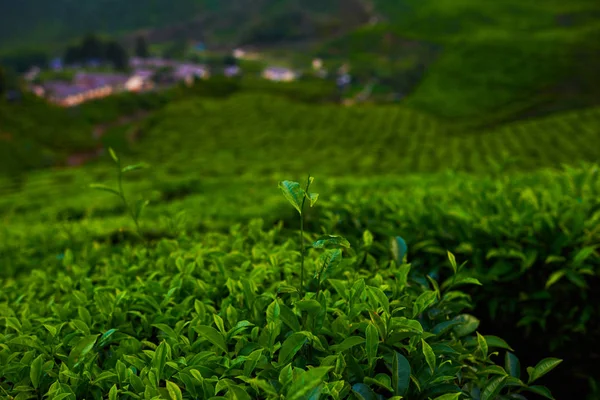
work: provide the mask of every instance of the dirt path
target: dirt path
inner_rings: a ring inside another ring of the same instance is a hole
[[[93,128],[92,133],[93,138],[98,142],[109,129],[140,121],[147,117],[150,113],[147,111],[141,111],[134,114],[123,116],[114,121],[98,124]],[[87,152],[80,152],[71,154],[67,159],[67,165],[71,167],[82,165],[89,161],[99,157],[104,154],[105,150],[102,144],[98,143],[96,150]]]

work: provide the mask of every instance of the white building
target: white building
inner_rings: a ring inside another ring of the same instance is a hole
[[[286,68],[276,67],[270,67],[263,70],[262,76],[266,79],[273,81],[283,82],[287,82],[294,81],[298,77],[297,73],[293,71]]]

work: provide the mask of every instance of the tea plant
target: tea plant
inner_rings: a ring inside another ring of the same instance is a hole
[[[117,170],[118,188],[114,189],[108,186],[101,184],[91,184],[89,187],[111,193],[119,197],[127,210],[135,225],[138,236],[143,240],[143,235],[140,228],[139,219],[144,208],[149,204],[149,200],[141,200],[132,204],[126,198],[122,183],[123,179],[123,174],[140,169],[147,168],[147,164],[143,163],[121,167],[121,162],[111,147],[108,149],[109,153],[116,165]]]
[[[295,182],[285,181],[280,182],[279,186],[285,196],[298,212],[300,216],[300,236],[301,246],[300,288],[299,290],[301,298],[304,291],[304,259],[305,255],[304,234],[304,217],[303,213],[305,201],[308,197],[311,207],[315,204],[318,198],[318,193],[309,193],[309,189],[314,179],[309,174],[306,185],[306,187],[303,191],[299,183]]]

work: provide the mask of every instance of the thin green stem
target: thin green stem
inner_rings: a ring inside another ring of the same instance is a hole
[[[300,289],[300,298],[303,298],[304,292],[304,261],[305,255],[304,232],[304,206],[306,198],[306,194],[303,198],[301,206],[300,221],[301,251],[301,266]],[[310,184],[310,174],[308,174],[308,177],[305,192],[307,195]]]
[[[139,237],[143,240],[144,239],[141,233],[140,227],[134,212],[132,208],[127,201],[123,188],[122,183],[122,171],[120,161],[117,163],[118,171],[118,185],[120,196],[134,223],[136,227],[136,231]]]

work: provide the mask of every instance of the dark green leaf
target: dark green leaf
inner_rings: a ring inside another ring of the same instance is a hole
[[[89,336],[83,337],[71,351],[69,358],[72,366],[78,363],[91,351],[94,346],[99,335],[91,335]]]
[[[357,383],[352,386],[352,390],[356,397],[360,400],[377,400],[377,397],[375,393],[368,386],[363,383]]]
[[[31,364],[30,371],[30,377],[32,384],[35,389],[38,389],[39,385],[43,372],[42,368],[43,364],[43,355],[39,355]]]
[[[460,337],[468,335],[476,331],[479,326],[480,321],[472,315],[466,314],[462,314],[455,318],[455,320],[460,321],[461,325],[454,327],[453,331]]]
[[[365,343],[366,340],[364,338],[357,336],[351,336],[347,338],[343,340],[343,342],[337,345],[333,345],[329,347],[331,350],[337,352],[335,353],[340,353],[349,349],[357,345]]]
[[[393,352],[392,371],[392,385],[394,390],[394,394],[398,396],[404,396],[408,390],[410,382],[411,369],[409,361],[401,354],[397,352]]]
[[[481,393],[480,400],[494,400],[500,392],[504,386],[505,381],[507,380],[507,376],[497,376],[490,380],[484,389]]]
[[[555,400],[550,391],[550,390],[543,386],[534,385],[532,386],[526,387],[523,389],[534,393],[535,393],[544,397],[551,400]]]
[[[331,367],[316,367],[302,373],[295,378],[292,384],[289,388],[286,399],[293,400],[297,400],[306,399],[306,396],[322,383],[326,374],[330,371]]]
[[[379,333],[377,329],[372,323],[368,323],[366,330],[366,351],[369,365],[371,366],[375,365],[380,338]]]
[[[519,359],[512,353],[510,352],[506,352],[505,357],[505,369],[509,374],[511,376],[515,378],[519,379],[521,374],[520,365]]]
[[[436,357],[430,345],[423,339],[421,339],[422,346],[422,350],[425,357],[426,361],[432,372],[432,373],[435,372],[436,366]]]
[[[200,325],[195,328],[196,332],[224,352],[227,353],[228,350],[223,336],[220,332],[213,328],[209,326]]]
[[[292,333],[283,343],[279,351],[278,359],[278,363],[281,365],[286,364],[292,360],[295,355],[304,345],[308,340],[307,336],[302,333]]]
[[[336,248],[350,248],[350,243],[344,238],[340,236],[332,235],[328,235],[320,237],[317,241],[312,243],[313,248],[327,248],[331,249]]]
[[[398,264],[402,264],[405,256],[407,252],[407,245],[405,241],[402,237],[398,236],[391,239],[391,250],[395,260]]]

